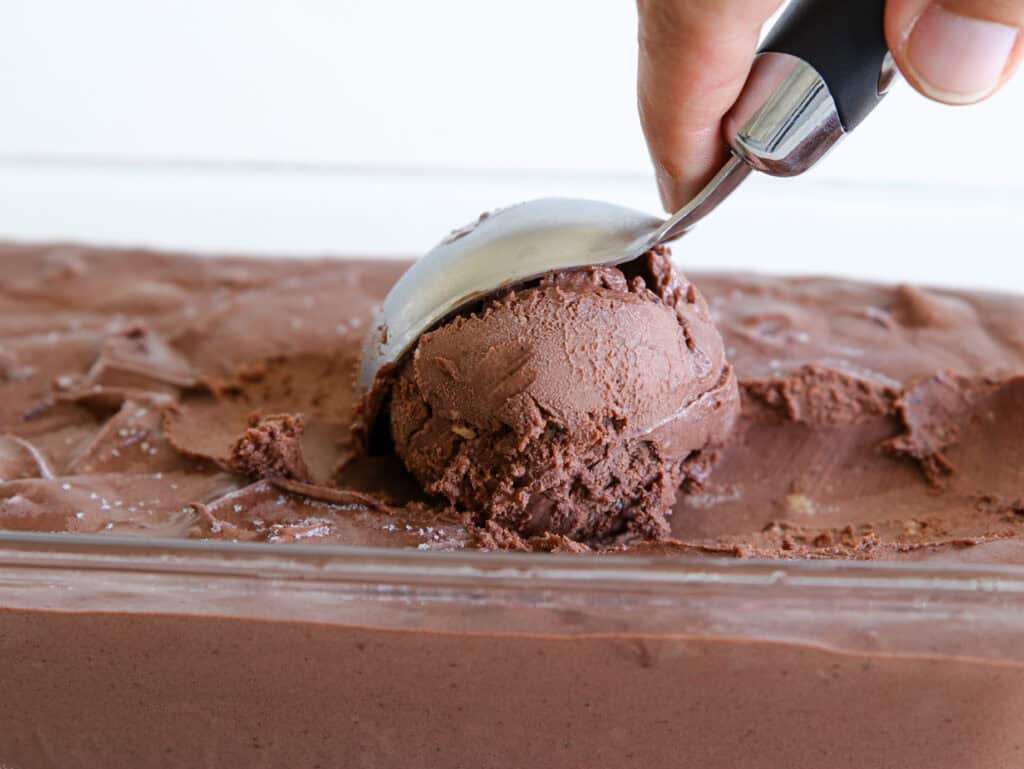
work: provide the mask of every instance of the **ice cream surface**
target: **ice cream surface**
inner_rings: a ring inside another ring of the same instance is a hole
[[[723,344],[700,292],[672,267],[666,250],[659,250],[630,265],[631,277],[614,267],[549,275],[533,286],[509,292],[423,336],[396,379],[390,406],[390,423],[397,453],[426,489],[468,512],[479,526],[491,522],[527,538],[554,534],[585,543],[609,543],[623,538],[664,539],[669,533],[668,517],[680,486],[696,491],[707,477],[715,451],[725,444],[740,408],[736,379],[725,359]]]
[[[478,474],[475,487],[455,478],[452,494],[477,494],[497,512],[488,517],[425,492],[398,457],[354,454],[350,430],[359,352],[375,308],[407,263],[204,258],[68,246],[7,246],[0,255],[0,529],[420,548],[621,549],[645,554],[1024,562],[1024,299],[1018,296],[817,279],[733,274],[691,274],[708,308],[680,277],[675,293],[647,267],[642,291],[631,276],[592,271],[557,278],[507,297],[427,338],[404,383],[437,411],[422,423],[429,430],[447,429],[446,439]],[[523,451],[529,497],[517,511],[516,495],[487,486],[502,451]],[[730,366],[739,385],[740,416],[709,477],[703,462],[716,430],[692,427],[726,423]],[[528,315],[535,350],[561,363],[516,367],[514,332]],[[442,484],[451,459],[442,452],[409,463]],[[670,498],[676,479],[685,486],[667,518],[626,511]],[[679,410],[721,401],[720,421],[678,420]],[[519,405],[503,415],[525,444],[502,442],[501,404]],[[589,430],[600,452],[592,469],[580,449]],[[607,310],[615,316],[616,344],[605,344]],[[410,431],[402,440],[415,452],[431,444]],[[645,450],[669,468],[659,480]],[[548,477],[537,473],[548,451],[555,469]],[[483,354],[504,333],[498,361]],[[503,322],[477,335],[485,317]],[[577,313],[569,333],[559,313]],[[617,473],[628,494],[606,484]],[[624,541],[630,525],[640,526],[640,536]],[[421,401],[401,395],[410,412]]]

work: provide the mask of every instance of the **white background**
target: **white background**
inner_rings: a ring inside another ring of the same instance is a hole
[[[416,253],[480,210],[547,193],[601,197],[652,210],[658,206],[635,110],[635,6],[626,0],[1,0],[0,16],[0,238],[84,238],[109,242],[245,251]],[[684,262],[1024,287],[1020,245],[1024,231],[1024,81],[1023,77],[991,102],[968,110],[939,107],[901,86],[847,142],[808,175],[795,180],[758,179],[685,241]]]

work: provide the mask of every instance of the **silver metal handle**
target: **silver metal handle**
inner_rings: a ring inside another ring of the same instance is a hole
[[[824,156],[845,134],[836,105],[825,82],[813,67],[795,56],[777,53],[758,54],[740,97],[722,122],[725,136],[733,154],[711,181],[689,202],[666,221],[655,235],[655,242],[662,243],[677,239],[718,206],[754,169],[775,176],[793,176],[804,172]]]
[[[824,79],[810,64],[790,54],[770,52],[758,54],[740,97],[723,121],[724,137],[734,152],[754,169],[775,176],[793,176],[804,172],[817,162],[846,135],[837,106]]]

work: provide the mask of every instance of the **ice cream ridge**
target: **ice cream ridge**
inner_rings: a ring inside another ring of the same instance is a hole
[[[395,450],[426,490],[470,514],[475,524],[527,538],[554,535],[585,543],[599,544],[636,539],[659,540],[670,534],[667,520],[679,489],[699,490],[740,411],[737,382],[703,296],[672,266],[667,249],[659,248],[624,268],[602,267],[548,275],[535,284],[510,291],[424,335],[397,375],[390,404],[390,423]]]
[[[587,269],[551,275],[490,298],[426,334],[394,372],[382,425],[392,441],[384,452],[365,452],[352,426],[363,394],[355,384],[361,350],[379,303],[409,263],[350,259],[297,260],[206,257],[61,245],[0,245],[0,530],[453,550],[467,548],[733,557],[924,560],[1024,564],[1024,298],[1008,294],[737,273],[680,273],[662,249],[619,269]]]

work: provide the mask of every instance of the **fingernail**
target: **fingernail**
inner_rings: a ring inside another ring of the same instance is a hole
[[[905,39],[904,48],[909,67],[923,89],[933,98],[953,104],[968,104],[986,97],[999,85],[1020,32],[1018,28],[1000,23],[963,16],[933,2],[913,23]]]

